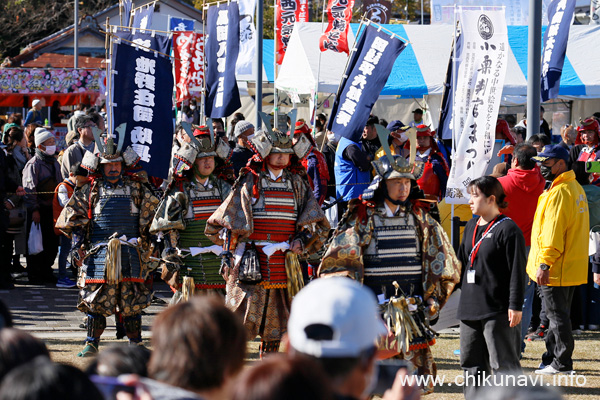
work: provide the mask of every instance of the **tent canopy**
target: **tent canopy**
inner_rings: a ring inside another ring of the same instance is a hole
[[[384,26],[407,42],[407,47],[397,58],[389,78],[381,94],[405,97],[422,97],[426,95],[441,95],[453,41],[453,28],[449,25],[385,25]],[[588,98],[600,98],[600,77],[592,66],[600,65],[600,26],[571,25],[559,94],[563,97]],[[318,37],[321,32],[321,23],[304,23],[296,25],[276,82],[277,89],[304,94],[314,90],[318,65]],[[510,48],[505,82],[503,96],[527,96],[527,60],[528,26],[508,26],[509,43]],[[348,57],[345,53],[340,54],[327,51],[322,53],[319,83],[319,91],[336,93]],[[356,32],[359,24],[351,24],[351,29]]]

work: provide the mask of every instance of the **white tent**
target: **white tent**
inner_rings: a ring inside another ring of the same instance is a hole
[[[340,80],[345,68],[348,57],[345,53],[338,53],[331,51],[321,52],[319,48],[319,39],[322,33],[322,23],[296,23],[284,58],[276,82],[277,89],[296,94],[309,94],[317,90],[321,92],[336,93]],[[350,47],[354,42],[354,35],[350,29],[347,37]],[[317,76],[320,84],[317,89]]]

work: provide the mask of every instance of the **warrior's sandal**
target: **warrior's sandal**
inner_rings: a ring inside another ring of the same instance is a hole
[[[87,342],[83,350],[76,355],[79,357],[89,357],[94,355],[98,353],[98,346],[92,343]]]

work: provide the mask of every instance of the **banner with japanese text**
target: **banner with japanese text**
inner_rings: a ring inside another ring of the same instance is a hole
[[[276,33],[277,63],[279,66],[282,62],[294,27],[295,22],[309,22],[309,17],[308,0],[277,0],[276,9]]]
[[[132,1],[133,0],[119,0],[120,8],[120,15],[121,25],[124,26],[130,26],[131,19]]]
[[[327,8],[328,22],[328,26],[327,28],[321,37],[319,43],[321,51],[331,50],[337,52],[342,52],[349,53],[349,46],[347,36],[352,16],[352,12],[354,5],[354,0],[329,0]]]
[[[399,55],[407,45],[397,37],[391,35],[382,29],[378,29],[379,25],[366,21],[368,25],[364,27],[349,61],[341,83],[332,110],[329,122],[328,129],[335,133],[336,137],[343,136],[353,141],[358,142],[374,104],[377,100],[389,76],[394,63]]]
[[[193,31],[194,29],[195,22],[196,21],[187,19],[174,17],[170,17],[169,28],[170,31]]]
[[[144,29],[148,29],[151,25],[154,12],[155,8],[154,4],[144,7],[138,8],[133,10],[133,16],[132,27],[137,28]]]
[[[114,44],[115,57],[114,68],[115,72],[112,86],[119,90],[112,90],[112,97],[114,121],[114,128],[126,122],[126,134],[124,142],[124,148],[131,145],[141,158],[140,165],[150,176],[167,179],[171,153],[164,150],[172,148],[173,132],[172,99],[173,81],[172,64],[170,59],[154,52],[137,49],[127,44]]]
[[[233,2],[215,5],[208,8],[206,25],[207,29],[206,46],[206,70],[205,74],[206,84],[206,90],[205,113],[208,118],[220,118],[227,117],[241,107],[241,102],[235,72],[239,49],[239,11],[238,2]]]
[[[137,30],[136,31],[130,30],[114,29],[115,36],[125,40],[128,44],[132,45],[136,44],[140,46],[140,49],[147,48],[158,51],[164,54],[170,54],[171,45],[171,41],[167,35],[153,34],[150,32],[144,32]],[[120,43],[117,39],[114,43]]]
[[[565,58],[570,26],[573,20],[575,5],[575,1],[563,0],[554,0],[550,5],[548,9],[548,17],[550,22],[546,29],[544,37],[544,46],[542,56],[541,79],[541,101],[544,102],[558,97],[561,77]]]
[[[256,32],[254,23],[254,19],[256,4],[256,0],[239,0],[240,26],[240,45],[239,54],[236,67],[236,74],[239,80],[243,76],[253,80],[253,66],[256,50]]]
[[[191,92],[199,92],[202,90],[204,78],[204,35],[200,33],[188,32],[173,32],[174,54],[174,58],[176,94],[176,102],[178,103],[191,97]]]
[[[460,61],[455,74],[456,80],[453,111],[453,127],[455,134],[455,152],[446,191],[446,202],[450,204],[467,204],[470,196],[467,191],[467,186],[471,181],[484,175],[490,161],[494,144],[496,123],[504,84],[509,48],[507,29],[503,8],[485,8],[471,9],[459,7],[457,11],[457,18],[460,22],[462,39]]]
[[[363,12],[366,13],[366,18],[374,22],[381,24],[386,24],[390,23],[391,13],[391,1],[387,0],[363,0]]]

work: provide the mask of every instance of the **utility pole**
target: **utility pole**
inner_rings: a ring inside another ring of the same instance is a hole
[[[542,2],[538,0],[529,0],[529,21],[528,44],[528,65],[527,88],[527,138],[540,132],[540,111],[541,89],[541,42],[542,20]]]

